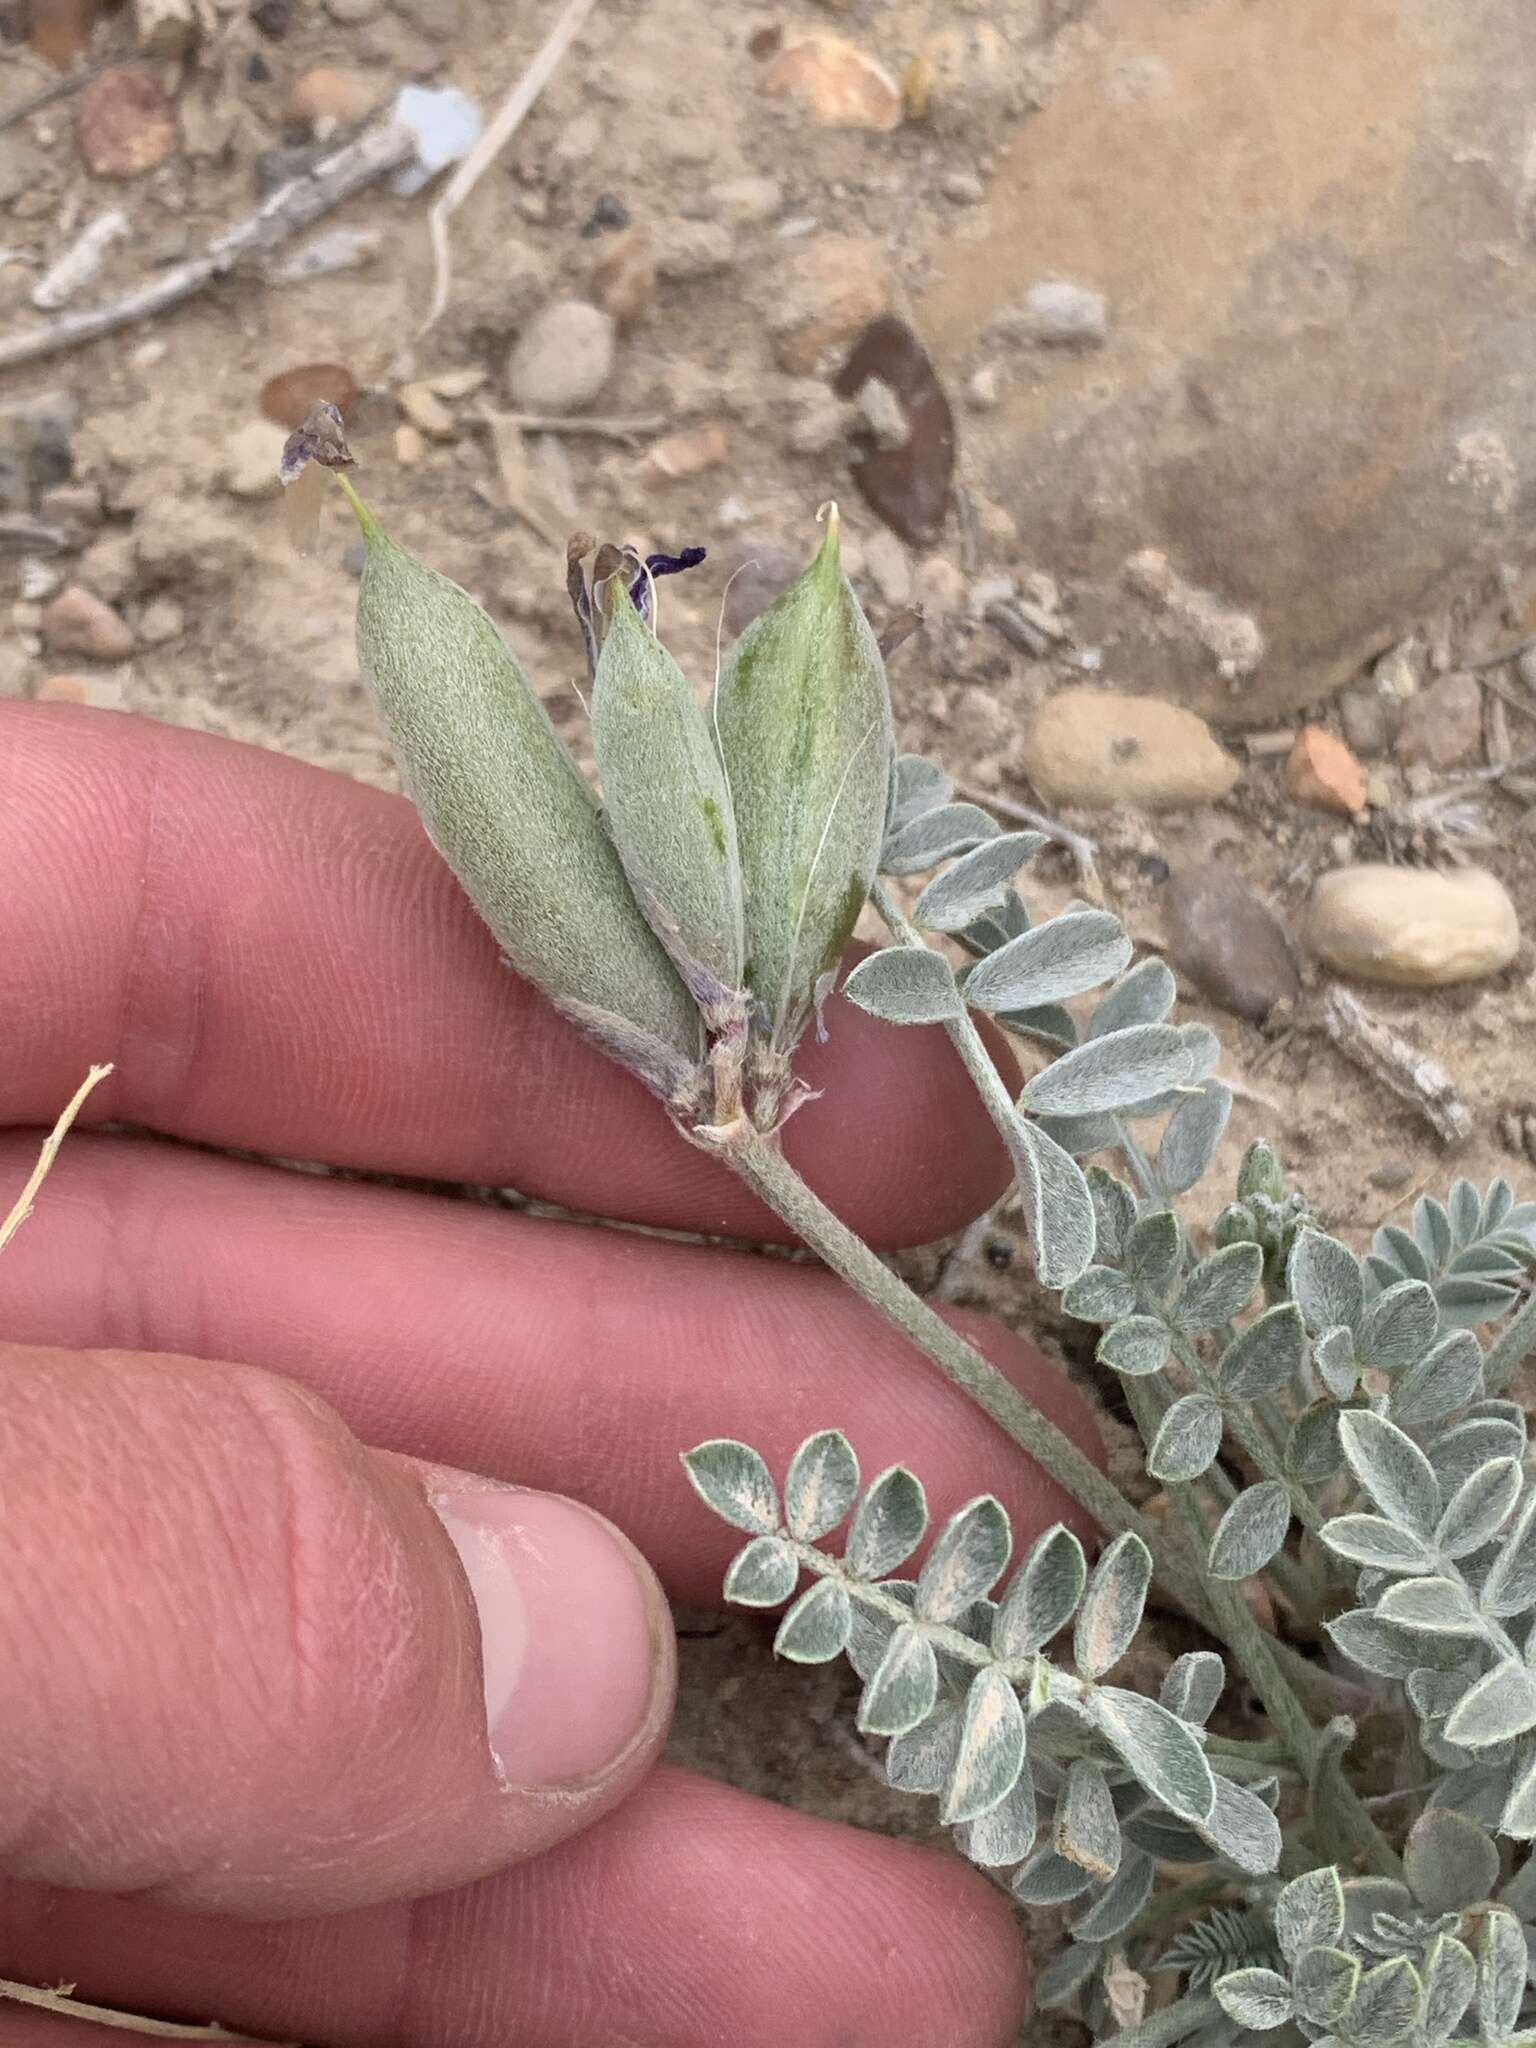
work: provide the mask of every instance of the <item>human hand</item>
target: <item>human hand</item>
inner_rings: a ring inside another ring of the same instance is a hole
[[[804,1266],[295,1172],[121,1133],[74,1136],[0,1268],[0,1977],[76,1984],[81,1998],[335,2048],[581,2048],[832,2043],[992,2048],[1010,2038],[1025,1996],[1021,1947],[1002,1896],[957,1860],[786,1811],[654,1761],[673,1684],[667,1594],[710,1600],[733,1543],[683,1481],[677,1453],[706,1435],[743,1434],[779,1463],[815,1427],[845,1428],[870,1473],[899,1457],[919,1467],[939,1516],[984,1487],[1000,1493],[1022,1538],[1074,1508],[838,1281]],[[94,1059],[117,1063],[87,1112],[195,1143],[407,1176],[498,1184],[628,1222],[772,1239],[783,1231],[724,1170],[678,1139],[655,1104],[508,973],[405,803],[276,755],[113,716],[0,704],[0,1189],[20,1187],[46,1125]],[[803,1066],[824,1093],[788,1126],[787,1149],[830,1204],[876,1243],[920,1242],[957,1227],[1002,1191],[1007,1169],[938,1033],[891,1032],[841,1003]],[[969,1333],[1080,1441],[1092,1428],[1060,1378],[1009,1333],[972,1318]],[[0,2005],[7,2048],[86,2048],[117,2036]]]

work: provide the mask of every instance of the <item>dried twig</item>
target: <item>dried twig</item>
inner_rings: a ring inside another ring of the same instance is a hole
[[[532,62],[509,91],[496,116],[458,168],[428,214],[434,261],[434,287],[431,305],[418,335],[426,335],[446,309],[451,287],[451,255],[448,234],[450,220],[515,133],[544,90],[595,5],[597,0],[569,0]]]
[[[216,236],[201,254],[171,267],[120,298],[70,312],[38,328],[0,340],[0,369],[10,368],[73,347],[163,311],[191,297],[253,255],[265,255],[361,189],[416,156],[416,137],[409,127],[385,121],[276,190],[257,211]]]
[[[1067,850],[1074,863],[1079,879],[1097,896],[1103,895],[1096,865],[1097,842],[1074,831],[1047,815],[1008,797],[965,787],[958,792],[963,798],[995,813],[1006,820],[1044,833]]]
[[[1340,985],[1328,986],[1312,1013],[1319,1027],[1353,1064],[1419,1111],[1446,1145],[1458,1145],[1470,1135],[1473,1125],[1471,1113],[1459,1096],[1451,1076],[1438,1062],[1393,1032]]]
[[[586,435],[629,441],[650,437],[660,433],[667,424],[664,416],[642,416],[628,417],[593,415],[571,416],[521,412],[510,412],[500,416],[508,423],[523,431]]]
[[[0,1250],[4,1249],[31,1214],[36,1197],[53,1164],[62,1143],[88,1097],[97,1085],[113,1071],[110,1063],[92,1067],[46,1138],[35,1166],[19,1197],[0,1222]]]
[[[70,1994],[71,1987],[52,1990],[0,1979],[0,1998],[92,2023],[159,2039],[223,2044],[223,2048],[278,2048],[278,2044],[230,2031],[215,2024],[204,2026],[160,2021],[75,2000]]]

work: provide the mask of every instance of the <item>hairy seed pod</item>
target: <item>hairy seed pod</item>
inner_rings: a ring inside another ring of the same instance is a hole
[[[624,572],[609,576],[602,592],[607,627],[593,682],[591,713],[594,745],[608,826],[636,899],[701,1006],[709,1010],[743,987],[744,947],[741,868],[729,789],[709,723],[687,680],[632,601]]]
[[[735,811],[746,890],[749,984],[773,1051],[786,1054],[797,1042],[849,937],[876,875],[887,807],[893,751],[892,718],[884,667],[873,632],[840,565],[835,508],[821,550],[803,575],[746,630],[731,657],[717,692],[717,727]]]
[[[664,1095],[674,1095],[698,1060],[701,1034],[696,1007],[641,915],[591,791],[493,621],[465,591],[397,546],[360,508],[366,551],[356,620],[359,654],[410,794],[430,835],[514,967]]]

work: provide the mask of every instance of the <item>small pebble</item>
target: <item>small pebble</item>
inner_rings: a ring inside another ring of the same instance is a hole
[[[784,198],[782,184],[770,176],[746,175],[711,186],[704,196],[709,211],[714,217],[734,226],[753,226],[764,225],[776,218],[782,210]]]
[[[981,178],[972,171],[961,170],[947,173],[941,183],[941,189],[945,198],[954,204],[965,206],[980,204],[986,197],[986,188]]]
[[[1017,305],[1007,309],[990,321],[987,332],[999,339],[1045,346],[1098,347],[1106,341],[1108,329],[1108,306],[1103,294],[1069,281],[1047,281],[1032,286]]]
[[[458,430],[453,414],[427,381],[405,384],[396,393],[397,402],[409,423],[429,439],[444,441],[456,439]]]
[[[1029,731],[1026,751],[1030,775],[1047,799],[1093,810],[1123,805],[1155,810],[1214,801],[1228,794],[1240,776],[1240,764],[1219,745],[1206,722],[1192,712],[1157,699],[1086,687],[1069,687],[1048,700],[1036,714]]]
[[[278,495],[280,488],[278,469],[286,437],[284,429],[268,420],[253,420],[236,429],[224,442],[217,480],[232,496],[251,499]]]
[[[1347,744],[1320,726],[1307,725],[1298,732],[1286,765],[1286,784],[1291,795],[1301,803],[1353,817],[1365,807],[1368,795],[1364,771]]]
[[[396,460],[402,467],[414,467],[422,461],[426,450],[426,440],[421,431],[411,423],[400,423],[395,429],[393,443]]]
[[[889,308],[891,291],[890,273],[883,245],[873,239],[828,233],[806,241],[787,251],[772,282],[767,326],[779,366],[792,375],[810,375],[828,352],[844,347]]]
[[[20,563],[20,587],[23,600],[38,603],[52,596],[59,589],[63,575],[55,564],[37,557],[26,557]]]
[[[1412,1162],[1402,1158],[1392,1158],[1375,1167],[1367,1175],[1368,1184],[1380,1192],[1392,1192],[1408,1184],[1413,1174]]]
[[[655,221],[652,232],[655,265],[658,276],[672,282],[688,282],[719,274],[731,267],[735,260],[734,236],[729,226],[720,222],[691,220],[675,216]]]
[[[363,120],[381,94],[377,82],[366,73],[334,66],[316,66],[304,72],[293,82],[288,98],[289,117],[325,136],[337,127]]]
[[[1405,705],[1396,742],[1396,756],[1403,764],[1422,764],[1445,771],[1474,757],[1481,749],[1483,693],[1474,676],[1464,671],[1452,671],[1435,678]]]
[[[1517,658],[1516,669],[1520,681],[1536,695],[1536,646],[1527,649]]]
[[[972,410],[984,412],[996,409],[1001,400],[1001,376],[997,365],[989,363],[980,366],[972,372],[965,386],[965,401]]]
[[[186,621],[183,608],[172,599],[163,596],[154,598],[145,607],[138,621],[138,638],[144,645],[153,646],[166,644],[181,637],[185,630]]]
[[[1301,993],[1300,975],[1287,934],[1277,918],[1229,864],[1210,862],[1174,872],[1164,895],[1164,923],[1170,961],[1221,1007],[1256,1024],[1263,1023],[1279,1002],[1294,1002]]]
[[[612,373],[617,335],[612,316],[600,308],[575,299],[552,302],[527,325],[511,352],[507,372],[510,393],[515,406],[534,413],[564,414],[578,411],[598,397]]]
[[[912,601],[913,577],[907,551],[895,533],[879,527],[868,536],[865,547],[865,572],[873,582],[885,604],[893,610],[905,609]]]
[[[1343,867],[1319,878],[1313,889],[1306,926],[1307,941],[1319,960],[1336,971],[1395,987],[1436,987],[1470,981],[1498,972],[1514,959],[1521,940],[1513,903],[1498,878],[1484,869],[1466,868],[1447,873],[1380,864]]]
[[[716,422],[674,433],[655,442],[647,452],[646,465],[662,477],[672,480],[688,478],[726,465],[729,459],[729,441],[724,427]]]
[[[88,83],[77,100],[75,118],[76,142],[87,165],[94,175],[126,179],[140,176],[163,162],[178,147],[179,133],[175,105],[153,72],[136,65],[113,68]]]
[[[656,298],[657,268],[650,226],[640,222],[606,244],[593,270],[593,291],[599,305],[622,329],[634,326],[649,312]]]
[[[631,225],[632,217],[629,209],[615,193],[605,192],[599,196],[579,231],[581,239],[594,239],[600,235],[624,229]]]
[[[784,411],[787,419],[785,442],[791,453],[802,456],[821,456],[841,447],[847,437],[850,415],[849,406],[817,378],[795,379],[785,395]]]
[[[901,88],[887,70],[846,38],[825,31],[812,31],[786,39],[761,76],[761,90],[768,97],[790,97],[823,126],[890,132],[904,118]]]
[[[1368,759],[1390,751],[1402,713],[1402,701],[1382,688],[1372,679],[1345,691],[1337,701],[1345,738],[1357,754]]]
[[[102,598],[78,583],[67,587],[44,608],[40,621],[47,645],[55,651],[82,654],[101,660],[123,660],[134,650],[134,635],[125,621]]]

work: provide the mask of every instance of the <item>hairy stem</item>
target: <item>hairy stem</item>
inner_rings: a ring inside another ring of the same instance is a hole
[[[1104,2048],[1169,2048],[1222,2016],[1220,2007],[1214,1998],[1186,1996],[1135,2027],[1110,2036]]]

